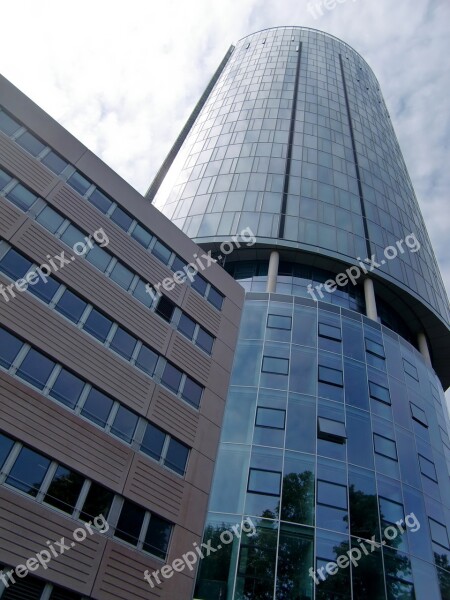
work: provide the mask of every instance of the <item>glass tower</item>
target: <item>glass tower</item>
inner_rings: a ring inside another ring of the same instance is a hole
[[[239,41],[226,58],[190,129],[179,141],[181,171],[169,196],[155,198],[163,213],[219,261],[247,292],[221,437],[204,537],[218,547],[221,533],[248,518],[256,525],[255,535],[238,537],[201,562],[194,597],[203,600],[450,599],[449,506],[450,495],[448,417],[443,390],[450,384],[450,371],[445,363],[450,347],[448,300],[414,192],[377,80],[364,59],[345,43],[325,33],[301,27],[279,27],[258,32]],[[241,232],[251,230],[255,236],[255,245],[240,244]],[[234,238],[234,250],[223,244]]]

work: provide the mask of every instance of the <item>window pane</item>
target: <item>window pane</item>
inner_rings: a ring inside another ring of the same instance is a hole
[[[69,164],[61,158],[55,153],[55,152],[51,151],[40,161],[58,176],[65,168]]]
[[[172,254],[172,251],[158,240],[157,240],[153,248],[152,249],[152,254],[153,254],[160,260],[165,264],[167,264]]]
[[[100,426],[103,427],[105,426],[113,404],[113,400],[101,392],[95,389],[91,389],[82,409],[81,414]]]
[[[0,190],[4,189],[5,186],[11,181],[12,177],[7,174],[7,173],[0,169]]]
[[[143,247],[147,249],[153,237],[150,232],[140,225],[138,223],[130,235],[139,242]]]
[[[317,493],[318,495],[317,500],[319,503],[343,509],[347,509],[347,488],[344,486],[320,480],[317,483]]]
[[[151,515],[150,521],[143,544],[143,550],[152,554],[164,560],[166,557],[171,534],[172,526],[169,522],[154,515]]]
[[[56,380],[52,386],[49,395],[65,405],[73,409],[76,405],[78,401],[85,384],[85,382],[65,369],[62,369],[58,375]]]
[[[181,270],[183,270],[187,265],[186,261],[182,260],[179,256],[175,256],[172,262],[172,264],[171,269],[175,272]]]
[[[164,369],[163,375],[161,379],[162,383],[170,389],[176,393],[178,393],[181,381],[182,376],[182,372],[178,369],[169,363],[167,363]]]
[[[88,199],[90,203],[100,210],[102,213],[106,213],[109,209],[112,204],[112,200],[106,196],[106,195],[96,188],[90,195]]]
[[[434,463],[419,454],[418,457],[419,457],[419,461],[421,473],[436,482],[437,482],[437,477],[435,468]]]
[[[346,437],[345,423],[321,417],[318,417],[318,426],[320,437],[327,439],[339,439],[343,441]]]
[[[97,483],[92,482],[90,486],[89,490],[80,515],[80,519],[87,521],[101,515],[106,519],[110,509],[114,495],[112,492],[101,485]]]
[[[145,513],[145,510],[131,501],[125,500],[121,512],[114,535],[119,538],[132,544],[137,545],[138,540],[142,525]]]
[[[208,301],[219,310],[221,310],[223,303],[224,298],[223,295],[212,287],[211,287],[208,294]]]
[[[133,220],[131,216],[118,206],[116,206],[110,217],[112,221],[125,231],[129,231],[128,230]]]
[[[7,251],[4,257],[0,261],[0,270],[13,279],[19,279],[23,277],[31,267],[32,263],[12,248]]]
[[[426,414],[422,409],[413,403],[410,403],[411,411],[413,419],[428,428],[428,424]]]
[[[80,493],[84,480],[83,476],[65,467],[60,465],[57,469],[50,485],[44,499],[45,502],[67,513],[71,514],[74,509]]]
[[[56,363],[32,348],[29,351],[22,362],[17,372],[18,376],[40,389],[43,389]]]
[[[175,307],[175,305],[172,301],[162,295],[158,302],[155,312],[165,320],[169,323],[172,319]]]
[[[120,406],[113,423],[111,430],[112,433],[126,442],[131,443],[136,427],[138,420],[138,416],[133,412],[122,406]]]
[[[262,372],[287,375],[289,370],[289,360],[287,359],[268,356],[263,356]]]
[[[319,325],[319,334],[320,336],[339,341],[342,339],[341,332],[341,328],[319,322],[318,327]]]
[[[192,340],[196,324],[193,320],[183,313],[180,318],[177,329],[182,332],[185,336]]]
[[[161,457],[162,450],[166,436],[164,432],[157,427],[149,423],[147,426],[141,446],[141,451],[147,454],[153,458],[159,461]]]
[[[50,464],[50,460],[26,447],[23,447],[20,452],[6,480],[6,483],[34,497],[37,495],[43,480]]]
[[[273,495],[280,495],[281,477],[281,473],[279,472],[270,471],[255,469],[250,469],[249,481],[248,486],[248,491],[251,492]]]
[[[404,368],[405,372],[413,378],[418,381],[418,375],[417,370],[415,366],[405,359],[403,359]]]
[[[0,469],[3,468],[5,461],[14,445],[14,441],[8,437],[0,433]]]
[[[105,341],[110,330],[112,325],[112,321],[103,315],[94,308],[90,313],[83,327],[87,331],[92,335],[102,342]]]
[[[121,328],[119,326],[115,333],[111,342],[110,347],[126,359],[130,360],[136,345],[137,339]]]
[[[272,328],[287,330],[291,329],[292,322],[292,318],[288,316],[269,314],[267,322],[267,327]]]
[[[148,307],[152,306],[153,302],[152,295],[147,292],[146,284],[143,280],[139,280],[135,288],[132,293],[135,298]]]
[[[60,239],[67,245],[73,248],[74,245],[78,242],[84,242],[85,236],[82,231],[73,225],[69,225],[64,231],[61,235]]]
[[[387,404],[391,404],[390,395],[388,389],[373,382],[369,381],[369,386],[370,396]]]
[[[377,356],[381,358],[385,357],[384,349],[382,345],[371,340],[367,339],[365,339],[365,343],[366,351]]]
[[[23,346],[23,342],[5,330],[0,328],[0,365],[8,370],[15,359],[18,353]]]
[[[214,341],[214,338],[207,332],[202,328],[200,328],[197,335],[196,342],[195,340],[196,345],[203,349],[203,350],[209,354],[211,354],[212,349]]]
[[[375,452],[396,460],[397,460],[397,456],[396,447],[395,441],[384,437],[374,433],[374,442]]]
[[[192,287],[199,293],[203,296],[205,295],[207,287],[207,283],[205,279],[199,275],[196,275],[193,282],[192,283]]]
[[[37,196],[29,191],[22,184],[17,184],[6,196],[8,199],[24,211],[26,211],[33,205],[37,198]]]
[[[37,156],[46,146],[30,133],[29,132],[25,132],[16,138],[16,142],[34,156]]]
[[[111,261],[111,256],[108,252],[101,248],[97,245],[93,245],[95,246],[90,250],[86,256],[86,260],[102,272],[105,272],[107,268]]]
[[[87,303],[72,292],[66,289],[61,297],[55,306],[55,309],[73,322],[78,323],[87,305]]]
[[[143,345],[140,350],[138,356],[136,360],[136,366],[151,376],[153,376],[155,368],[157,363],[158,355],[149,348]]]
[[[443,547],[449,548],[449,544],[446,526],[430,518],[429,519],[432,540],[436,543]]]
[[[20,125],[3,111],[0,111],[0,130],[4,132],[6,135],[11,136],[19,129]]]
[[[179,474],[184,475],[186,467],[187,460],[189,453],[189,448],[185,445],[172,438],[171,437],[167,453],[164,463],[165,465]]]
[[[130,270],[120,263],[116,263],[112,270],[110,274],[110,278],[123,288],[127,291],[135,275]]]
[[[64,221],[66,219],[50,207],[46,206],[39,214],[35,220],[52,233],[56,232]]]
[[[184,399],[198,409],[202,394],[203,388],[189,377],[186,377],[182,393],[182,398]]]
[[[75,172],[68,180],[67,183],[74,189],[82,195],[84,195],[91,185],[91,183],[79,173]]]
[[[277,429],[284,429],[285,425],[285,411],[283,410],[262,407],[258,407],[257,411],[256,422],[257,426],[274,428]]]
[[[319,365],[319,381],[342,387],[343,385],[342,371]]]
[[[42,300],[47,303],[51,301],[61,284],[50,276],[45,283],[41,278],[35,284],[27,286],[28,291]]]

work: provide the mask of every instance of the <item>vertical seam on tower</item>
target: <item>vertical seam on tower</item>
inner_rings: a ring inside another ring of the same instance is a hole
[[[284,178],[282,201],[278,237],[279,238],[284,238],[285,220],[285,216],[287,205],[287,199],[289,186],[289,182],[292,158],[292,151],[295,128],[295,119],[297,103],[301,56],[302,50],[302,42],[300,42],[298,48],[298,54],[295,78],[293,100],[293,104],[291,114],[287,153],[286,164]]]
[[[367,254],[368,258],[372,256],[371,247],[369,237],[365,207],[358,160],[351,115],[344,69],[342,58],[342,54],[339,54],[340,67],[344,93],[347,115],[353,152],[354,162],[357,179],[359,196],[364,229]]]

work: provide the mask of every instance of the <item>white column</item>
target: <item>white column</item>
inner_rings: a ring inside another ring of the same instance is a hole
[[[272,251],[270,255],[268,270],[268,278],[266,292],[269,293],[274,293],[276,290],[277,279],[279,263],[279,253],[276,251]]]
[[[364,280],[364,289],[366,309],[366,313],[367,317],[375,321],[377,321],[378,316],[377,313],[376,301],[375,296],[373,282],[369,277]]]
[[[431,366],[432,366],[431,358],[428,345],[427,339],[424,332],[419,332],[417,336],[418,346],[421,353],[427,363]]]

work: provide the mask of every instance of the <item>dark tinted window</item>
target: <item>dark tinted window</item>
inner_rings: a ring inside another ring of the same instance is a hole
[[[163,447],[166,436],[164,432],[157,427],[149,423],[147,425],[143,440],[141,446],[141,451],[147,454],[156,460],[160,460]]]
[[[199,275],[197,274],[194,279],[192,283],[192,287],[199,293],[203,296],[205,295],[207,287],[207,283],[205,279]]]
[[[138,416],[133,412],[122,406],[120,406],[117,413],[111,428],[111,432],[118,437],[129,443],[131,442],[135,431],[138,420]]]
[[[89,262],[99,270],[105,272],[107,268],[111,261],[111,256],[108,252],[96,245],[88,252],[85,259]]]
[[[12,177],[7,174],[7,173],[0,169],[0,190],[1,190],[11,181]]]
[[[120,263],[116,263],[112,270],[110,274],[110,278],[123,288],[127,291],[135,275],[130,270]]]
[[[47,205],[39,214],[35,220],[52,233],[55,233],[59,228],[65,219],[64,217]]]
[[[410,403],[411,411],[412,416],[414,420],[423,425],[428,428],[428,424],[426,414],[422,409],[413,403]]]
[[[46,282],[39,278],[35,284],[27,286],[28,291],[42,300],[48,304],[54,296],[56,292],[60,287],[60,283],[53,278],[49,276]]]
[[[318,480],[317,485],[317,500],[319,503],[343,509],[347,509],[347,488],[344,486],[325,481]]]
[[[158,355],[146,346],[143,345],[140,350],[138,356],[136,360],[136,366],[151,376],[153,375],[158,359]]]
[[[395,441],[384,437],[374,433],[374,442],[375,452],[388,457],[394,460],[397,460],[397,456],[396,447]]]
[[[343,386],[343,382],[342,371],[319,365],[319,381],[330,384],[338,386]]]
[[[332,441],[344,441],[346,435],[345,424],[342,422],[329,419],[322,417],[318,417],[318,435],[323,439],[328,439]]]
[[[155,312],[165,320],[168,322],[170,322],[173,316],[175,305],[173,302],[164,296],[161,296],[158,302]]]
[[[262,372],[287,375],[289,370],[289,360],[284,358],[280,358],[268,356],[264,356],[262,366]]]
[[[112,221],[118,225],[121,228],[127,232],[133,220],[131,216],[118,206],[116,206],[110,217]]]
[[[137,240],[140,244],[147,249],[153,237],[150,232],[140,225],[138,223],[131,233],[132,237]]]
[[[414,379],[418,381],[418,375],[417,370],[415,366],[405,359],[403,359],[404,368],[405,372],[409,375]]]
[[[319,336],[339,341],[342,339],[341,332],[341,328],[319,322],[318,326],[319,328]]]
[[[29,132],[25,132],[19,136],[16,140],[16,142],[34,156],[37,156],[45,147],[45,145]]]
[[[167,264],[172,254],[172,251],[158,240],[157,240],[155,244],[152,249],[152,254],[153,254],[160,260],[165,264]]]
[[[1,111],[0,114],[0,130],[4,132],[6,135],[10,136],[18,130],[20,126],[17,122],[7,115],[5,112]]]
[[[32,348],[29,351],[22,362],[17,372],[18,376],[40,389],[42,390],[47,382],[48,378],[56,363],[51,360]]]
[[[11,366],[19,351],[22,348],[23,344],[19,339],[12,335],[4,329],[0,329],[0,365],[7,369]]]
[[[381,358],[385,357],[384,349],[382,345],[371,340],[367,339],[365,339],[365,341],[366,351],[377,356]]]
[[[0,469],[2,468],[5,462],[5,461],[9,454],[14,444],[14,441],[8,437],[0,433]]]
[[[285,425],[285,411],[277,409],[261,407],[258,407],[257,410],[256,421],[256,425],[262,427],[266,427],[278,429],[284,429]]]
[[[98,311],[96,309],[92,309],[83,327],[87,331],[92,335],[102,342],[104,342],[110,330],[112,325],[112,321],[103,315]]]
[[[447,549],[449,548],[449,544],[447,530],[444,524],[439,523],[433,519],[429,518],[429,521],[431,533],[431,537],[434,542]]]
[[[23,210],[26,211],[33,205],[37,198],[37,196],[29,191],[22,184],[18,184],[5,196],[13,203]]]
[[[87,303],[72,292],[66,289],[61,297],[56,304],[55,309],[62,314],[75,323],[78,323],[87,305]]]
[[[36,497],[50,464],[50,460],[36,452],[24,446],[21,450],[6,480],[6,483],[30,495]]]
[[[110,347],[122,356],[128,360],[130,360],[137,342],[136,338],[131,335],[120,327],[118,327],[116,331],[110,344]]]
[[[200,402],[203,388],[189,377],[186,377],[182,393],[182,398],[197,408],[199,407]]]
[[[292,318],[288,316],[269,314],[267,322],[267,327],[272,328],[287,330],[291,329],[292,322]]]
[[[250,469],[250,472],[248,486],[248,491],[258,493],[270,495],[280,495],[281,477],[281,473],[272,471],[256,469]]]
[[[373,382],[369,380],[369,386],[370,396],[387,404],[391,404],[390,395],[388,389]]]
[[[169,522],[154,515],[151,515],[150,521],[144,541],[143,547],[144,551],[148,552],[164,560],[166,557],[171,534],[172,526]]]
[[[91,484],[80,515],[80,519],[87,521],[101,515],[106,519],[108,516],[109,510],[111,506],[114,495],[112,492],[101,485],[93,482]]]
[[[170,440],[168,449],[164,464],[173,470],[181,475],[184,475],[188,456],[189,452],[189,448],[180,442],[172,438]]]
[[[212,349],[214,341],[214,338],[207,332],[201,327],[198,332],[195,344],[201,348],[209,354],[211,354]]]
[[[178,369],[169,363],[167,363],[164,369],[163,375],[161,379],[162,383],[170,389],[176,393],[178,393],[181,381],[182,376],[182,372]]]
[[[53,172],[58,175],[64,170],[68,163],[61,158],[54,152],[50,151],[42,160],[41,162],[49,168]]]
[[[192,339],[195,329],[196,323],[190,318],[186,315],[182,314],[179,321],[177,329],[182,332],[184,335],[190,339]]]
[[[435,467],[431,461],[419,454],[419,461],[421,473],[436,482],[437,482],[437,477]]]
[[[100,426],[104,427],[112,407],[113,403],[112,399],[99,391],[95,389],[91,389],[82,409],[81,414]]]
[[[208,294],[208,301],[219,310],[221,310],[223,303],[224,298],[222,294],[215,289],[216,288],[211,287]]]
[[[13,279],[19,279],[23,277],[31,267],[32,263],[17,252],[11,248],[7,252],[0,262],[0,268],[2,271]]]
[[[112,200],[99,190],[95,189],[90,195],[88,199],[90,203],[91,203],[102,212],[105,213],[107,212],[112,204]]]
[[[73,409],[76,405],[78,401],[85,384],[81,379],[64,369],[62,369],[58,375],[49,393],[49,395],[65,405]]]
[[[125,500],[122,508],[115,532],[115,536],[136,546],[142,526],[145,513],[145,510],[131,501]]]
[[[74,509],[84,482],[84,477],[61,465],[57,469],[50,485],[44,499],[45,502],[67,513],[71,514]]]
[[[171,268],[174,272],[178,271],[183,270],[187,263],[183,260],[177,256],[175,256],[173,260]]]
[[[137,284],[132,293],[134,297],[146,306],[149,307],[153,304],[153,300],[152,295],[148,293],[146,288],[147,284],[142,280],[138,280]]]
[[[84,195],[91,185],[91,183],[79,173],[75,172],[67,181],[69,185],[82,195]]]

